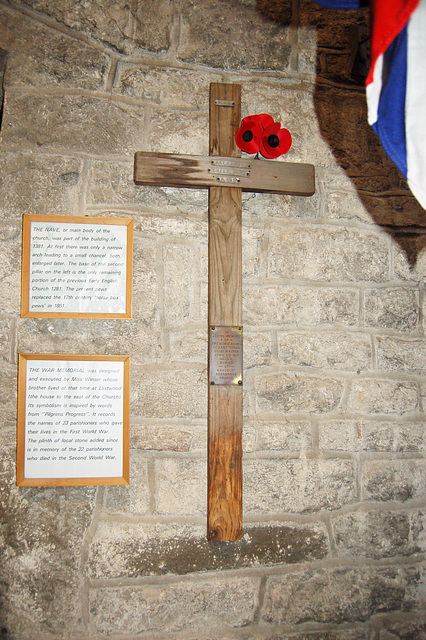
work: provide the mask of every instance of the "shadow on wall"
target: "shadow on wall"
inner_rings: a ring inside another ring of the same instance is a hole
[[[376,135],[368,124],[364,83],[368,70],[368,8],[357,10],[343,11],[327,9],[310,0],[257,0],[257,9],[264,17],[294,28],[316,29],[317,44],[316,63],[316,82],[314,96],[314,105],[321,133],[333,152],[335,158],[356,187],[359,197],[373,220],[391,235],[406,254],[410,267],[414,267],[420,253],[426,246],[426,212],[412,195],[403,176],[385,153]]]

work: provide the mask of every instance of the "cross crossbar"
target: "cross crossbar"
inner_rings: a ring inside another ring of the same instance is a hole
[[[311,196],[315,193],[314,165],[241,158],[231,158],[223,156],[199,156],[144,152],[136,152],[135,157],[135,166],[134,179],[136,184],[156,186],[165,185],[178,187],[205,188],[217,186],[240,187],[244,191],[305,196]]]

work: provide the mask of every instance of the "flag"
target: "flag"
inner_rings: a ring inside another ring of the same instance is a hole
[[[371,66],[366,81],[366,91],[369,123],[378,136],[385,151],[407,180],[408,186],[423,208],[426,209],[426,0],[370,0],[371,26]],[[315,0],[320,5],[335,9],[356,9],[366,4],[364,0]]]

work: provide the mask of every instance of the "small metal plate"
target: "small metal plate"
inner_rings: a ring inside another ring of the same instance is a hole
[[[243,331],[242,327],[219,326],[211,326],[209,338],[209,383],[212,385],[242,385],[243,379]]]
[[[235,101],[233,100],[225,100],[217,99],[215,100],[214,101],[214,105],[217,106],[231,107],[235,107]]]

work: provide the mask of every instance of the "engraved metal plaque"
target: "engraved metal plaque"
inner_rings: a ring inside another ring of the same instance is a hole
[[[242,327],[219,326],[211,326],[209,340],[209,383],[213,385],[242,385],[243,379],[243,331]]]

